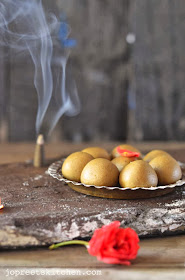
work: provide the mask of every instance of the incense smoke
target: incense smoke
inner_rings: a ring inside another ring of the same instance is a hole
[[[41,0],[37,0],[33,1],[29,0],[0,0],[0,47],[8,47],[14,50],[16,54],[24,53],[28,51],[32,58],[35,67],[34,82],[38,97],[38,110],[36,120],[36,131],[37,133],[41,132],[43,121],[47,120],[48,132],[51,132],[59,119],[64,113],[69,116],[73,116],[78,114],[80,110],[80,105],[77,91],[75,83],[70,74],[69,71],[66,72],[67,61],[70,53],[70,47],[75,46],[75,40],[71,39],[68,39],[69,33],[69,26],[64,22],[60,22],[54,14],[46,14],[43,8]]]

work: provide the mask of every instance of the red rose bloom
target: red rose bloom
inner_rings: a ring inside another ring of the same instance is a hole
[[[130,265],[130,260],[135,259],[139,248],[138,244],[139,240],[137,233],[133,229],[129,228],[119,228],[120,224],[118,220],[108,225],[106,225],[99,229],[95,230],[95,231],[88,245],[88,251],[90,255],[96,256],[98,260],[111,264],[121,264]]]

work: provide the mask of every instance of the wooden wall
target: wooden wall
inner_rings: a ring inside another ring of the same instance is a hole
[[[76,117],[70,118],[63,115],[49,139],[61,139],[77,141],[100,140],[185,140],[185,81],[184,77],[185,69],[184,47],[185,43],[185,7],[184,0],[143,0],[139,1],[135,0],[70,0],[66,1],[62,0],[44,0],[46,10],[65,12],[72,28],[72,36],[77,39],[78,45],[71,54],[70,63],[77,85],[82,106],[81,113]],[[0,141],[10,141],[35,140],[35,122],[37,107],[37,97],[33,82],[34,69],[31,60],[25,56],[14,57],[10,49],[9,54],[5,59],[0,58]],[[134,34],[136,39],[132,45],[126,41],[126,37],[129,33]],[[0,51],[1,55],[3,51],[1,47]]]
[[[140,140],[144,139],[149,140],[154,139],[161,140],[185,140],[185,74],[185,57],[184,53],[185,39],[185,2],[181,0],[172,1],[168,0],[148,0],[136,1],[134,3],[131,24],[137,39],[133,48],[131,62],[132,60],[133,77],[130,84],[133,85],[133,94],[136,101],[136,107],[134,112],[135,120],[132,132],[130,137]]]

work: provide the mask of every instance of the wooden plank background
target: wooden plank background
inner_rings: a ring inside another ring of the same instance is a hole
[[[152,1],[143,0],[141,1],[135,1],[134,8],[132,15],[132,26],[137,38],[132,54],[132,60],[134,72],[134,91],[136,103],[136,107],[134,113],[137,120],[135,123],[136,136],[133,129],[132,136],[139,140],[145,139],[146,140],[156,139],[171,140],[184,140],[185,132],[185,120],[184,116],[185,108],[185,98],[184,91],[185,81],[184,77],[185,63],[184,48],[185,38],[184,33],[185,23],[184,19],[185,13],[185,8],[184,1],[177,0],[177,1],[160,0]]]
[[[72,36],[77,39],[78,45],[71,54],[70,63],[77,85],[82,107],[79,116],[70,118],[63,116],[50,136],[49,140],[96,141],[102,140],[106,141],[113,140],[119,141],[130,140],[138,141],[145,140],[185,140],[185,81],[184,77],[185,67],[184,47],[185,43],[185,6],[183,0],[149,0],[119,0],[115,1],[83,0],[54,1],[44,0],[44,5],[47,10],[66,14],[72,29]],[[9,56],[3,59],[3,51],[1,47],[0,55],[0,141],[19,141],[35,139],[35,123],[37,107],[37,97],[33,82],[34,67],[30,59],[26,56],[15,57],[10,49]],[[126,36],[130,33],[134,34],[136,40],[130,45],[126,40]]]

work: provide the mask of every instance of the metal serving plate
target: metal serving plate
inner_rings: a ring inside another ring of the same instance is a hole
[[[49,175],[58,180],[66,183],[74,190],[81,193],[88,195],[106,198],[121,199],[133,199],[148,198],[160,196],[167,194],[175,190],[176,187],[179,187],[185,184],[185,164],[180,162],[179,163],[182,169],[183,175],[182,179],[177,181],[175,184],[146,188],[141,188],[137,187],[133,188],[123,188],[118,186],[114,187],[100,186],[91,185],[87,185],[77,182],[69,180],[63,177],[61,170],[62,165],[65,159],[60,160],[62,161],[58,161],[53,163],[49,166],[48,171]]]

